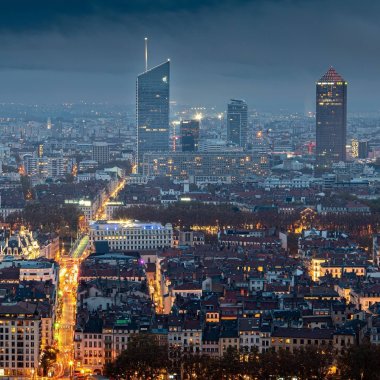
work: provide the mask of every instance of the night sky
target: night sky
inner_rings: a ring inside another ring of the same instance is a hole
[[[380,111],[380,2],[368,0],[189,0],[0,0],[0,102],[53,103],[81,100],[133,105],[135,97],[135,78],[144,68],[143,42],[145,36],[149,37],[149,65],[155,65],[171,57],[172,65],[171,98],[183,104],[200,105],[215,105],[222,109],[230,97],[246,99],[251,109],[262,111],[277,111],[281,109],[303,112],[315,110],[315,82],[332,64],[348,82],[349,111]]]

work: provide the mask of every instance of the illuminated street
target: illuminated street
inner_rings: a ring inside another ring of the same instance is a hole
[[[81,259],[87,256],[88,252],[88,246],[89,238],[87,234],[84,234],[76,241],[72,248],[69,256],[61,256],[59,260],[60,267],[59,290],[60,299],[61,311],[57,316],[56,331],[57,347],[59,351],[58,355],[58,359],[54,369],[54,377],[69,379],[74,377],[74,334],[76,318],[76,296],[78,285],[78,270]],[[97,217],[105,217],[105,212],[106,204],[111,198],[116,197],[119,192],[125,185],[125,181],[121,180],[119,184],[109,197],[106,198],[97,213]]]
[[[106,219],[106,206],[107,204],[111,199],[116,197],[120,191],[124,188],[125,184],[125,179],[123,179],[119,181],[119,183],[113,192],[105,199],[103,203],[100,207],[96,214],[96,218],[94,219]]]
[[[60,263],[61,267],[60,272],[60,283],[59,290],[60,292],[62,305],[61,314],[57,321],[57,335],[59,355],[58,356],[58,363],[57,367],[58,373],[54,374],[58,377],[70,377],[70,371],[73,371],[73,337],[75,325],[76,299],[78,269],[77,260],[69,258],[62,258]]]

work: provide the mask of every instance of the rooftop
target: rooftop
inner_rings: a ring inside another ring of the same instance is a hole
[[[332,83],[341,82],[345,82],[345,81],[340,74],[339,75],[333,67],[330,67],[327,72],[323,75],[319,81],[320,82],[334,82]]]
[[[99,220],[90,222],[90,228],[95,229],[103,229],[134,228],[152,229],[150,230],[161,229],[171,226],[170,223],[164,226],[160,223],[156,222],[143,222],[136,220],[128,219],[130,220]]]

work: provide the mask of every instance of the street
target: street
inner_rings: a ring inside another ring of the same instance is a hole
[[[69,256],[60,256],[59,261],[60,268],[59,291],[60,312],[58,314],[55,326],[55,331],[57,343],[57,347],[59,351],[57,361],[54,367],[54,377],[64,379],[73,379],[75,370],[74,353],[74,336],[76,321],[76,298],[78,286],[78,273],[80,262],[87,255],[89,238],[87,234],[83,234],[75,243],[72,248]],[[105,218],[105,211],[107,202],[112,198],[117,196],[120,191],[125,185],[125,180],[121,180],[115,190],[104,201],[96,214],[97,218]]]

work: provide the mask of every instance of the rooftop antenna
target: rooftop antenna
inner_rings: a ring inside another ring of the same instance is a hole
[[[145,64],[145,72],[148,71],[148,39],[149,38],[145,37]]]

